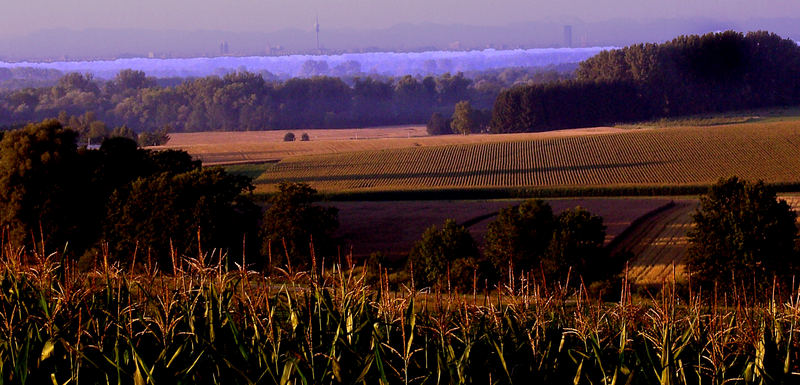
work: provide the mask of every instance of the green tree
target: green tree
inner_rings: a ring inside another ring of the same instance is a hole
[[[434,112],[431,117],[427,124],[427,133],[432,136],[435,135],[439,135],[452,134],[453,132],[450,126],[449,120],[445,118],[438,112]]]
[[[125,187],[115,190],[109,199],[107,214],[104,223],[104,238],[111,248],[113,257],[128,261],[138,249],[140,261],[147,255],[152,255],[162,268],[170,269],[171,265],[171,250],[175,251],[178,257],[189,256],[196,257],[200,249],[209,254],[213,250],[220,250],[218,254],[241,255],[242,239],[253,238],[257,234],[251,233],[256,227],[258,209],[241,193],[253,190],[249,178],[226,173],[222,168],[198,168],[187,172],[179,173],[162,172],[136,179]]]
[[[116,127],[109,133],[109,138],[120,137],[127,138],[137,142],[138,136],[134,130],[125,125],[122,126]]]
[[[57,120],[49,120],[41,123],[28,125],[22,129],[7,132],[0,143],[0,222],[5,229],[9,241],[16,247],[43,243],[49,248],[63,249],[67,242],[83,243],[81,230],[86,195],[83,191],[89,178],[80,164],[76,142],[76,132],[63,128]]]
[[[316,250],[326,251],[331,246],[332,234],[338,226],[338,208],[316,205],[312,204],[317,198],[315,189],[304,183],[281,182],[278,186],[278,193],[269,198],[268,207],[264,215],[262,233],[264,242],[261,249],[264,254],[271,253],[274,263],[278,262],[286,254],[293,258],[292,263],[296,265],[300,257],[308,257],[310,253],[310,246],[312,242]],[[285,242],[286,248],[282,247]]]
[[[545,271],[558,278],[565,277],[571,267],[573,274],[578,274],[588,281],[605,278],[619,270],[607,257],[603,247],[606,233],[602,217],[594,215],[585,209],[580,207],[576,208],[564,211],[558,215],[545,266]]]
[[[485,240],[487,257],[501,277],[507,275],[509,266],[513,266],[515,270],[530,270],[534,268],[538,268],[546,256],[552,238],[555,225],[553,212],[550,205],[541,200],[528,200],[519,205],[502,209],[496,219],[489,224]]]
[[[413,265],[415,282],[419,287],[432,285],[447,277],[448,268],[452,265],[459,267],[459,276],[462,270],[467,270],[473,265],[479,254],[473,238],[464,226],[460,226],[452,219],[447,219],[440,230],[435,225],[426,229],[421,238],[412,248],[409,255],[409,259]],[[460,286],[464,282],[456,282],[456,286]],[[460,269],[465,266],[467,269]]]
[[[689,267],[694,281],[707,286],[715,282],[726,286],[734,282],[732,278],[748,284],[755,281],[760,285],[770,282],[773,275],[783,276],[793,274],[796,263],[795,242],[797,238],[796,215],[784,200],[778,200],[774,191],[761,181],[755,183],[733,177],[720,180],[700,199],[700,205],[693,217],[694,228],[689,232],[690,245],[688,255]]]
[[[450,126],[453,132],[458,134],[467,135],[473,132],[477,132],[479,129],[478,123],[475,116],[475,112],[472,108],[470,102],[465,100],[458,102],[455,106],[455,110],[452,116]]]
[[[154,131],[150,132],[143,132],[137,135],[137,140],[139,145],[143,147],[154,146],[159,146],[164,145],[168,142],[170,138],[168,134],[170,130],[169,126],[165,126],[165,127],[159,130]]]
[[[106,126],[103,122],[99,121],[94,121],[89,124],[87,132],[85,134],[89,144],[101,144],[108,136],[108,131]]]

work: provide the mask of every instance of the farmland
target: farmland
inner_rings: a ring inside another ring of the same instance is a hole
[[[325,129],[284,131],[214,132],[182,133],[170,134],[170,139],[167,145],[153,148],[164,149],[178,149],[187,151],[206,165],[224,165],[248,163],[274,162],[295,156],[371,151],[464,144],[491,143],[538,138],[551,138],[569,136],[581,136],[625,132],[621,128],[601,127],[553,131],[549,132],[502,135],[481,134],[465,136],[454,135],[436,136],[428,136],[424,126],[396,126],[392,127],[350,129]],[[284,142],[283,137],[289,131],[299,137],[302,132],[308,132],[311,141]]]
[[[498,286],[498,292],[463,295],[439,289],[429,293],[411,287],[393,291],[387,285],[352,267],[339,265],[283,279],[194,259],[165,276],[149,269],[142,275],[106,264],[90,275],[59,266],[52,258],[40,258],[35,265],[23,264],[24,257],[8,247],[1,252],[0,278],[6,290],[0,291],[0,308],[8,321],[0,323],[4,343],[0,344],[0,377],[6,383],[199,383],[254,384],[346,383],[419,384],[460,383],[504,384],[529,383],[531,379],[542,379],[542,383],[613,384],[660,384],[737,383],[746,375],[753,379],[776,378],[783,383],[796,383],[800,360],[795,353],[798,345],[794,330],[800,319],[797,290],[786,294],[789,301],[767,307],[770,291],[756,292],[745,301],[736,296],[719,296],[720,306],[708,306],[709,300],[696,294],[681,297],[669,283],[663,286],[661,297],[633,301],[629,291],[623,288],[619,301],[604,304],[582,291],[568,292],[522,277],[514,283]],[[723,306],[723,298],[730,299],[730,306]]]
[[[686,256],[688,245],[687,231],[691,229],[691,215],[698,204],[696,199],[682,199],[676,201],[673,206],[650,217],[630,229],[628,234],[610,252],[615,253],[627,251],[631,253],[633,257],[628,266],[628,278],[633,284],[644,285],[657,285],[669,280],[673,272],[673,264],[677,275],[680,281],[685,280],[686,268]]]
[[[625,130],[597,135],[560,136],[556,137],[492,136],[495,141],[440,145],[287,157],[276,163],[248,167],[249,172],[256,176],[257,191],[270,193],[276,183],[284,180],[308,183],[322,192],[345,192],[459,188],[468,189],[516,187],[540,188],[565,186],[580,187],[665,186],[708,185],[725,176],[734,175],[749,179],[762,179],[770,183],[800,183],[800,124],[790,122],[747,123],[706,127],[676,127],[640,130]]]
[[[489,223],[493,218],[490,214],[497,213],[500,209],[520,203],[520,200],[489,200],[487,201],[391,201],[369,202],[335,202],[334,204],[339,210],[340,228],[336,235],[351,244],[354,256],[362,257],[374,252],[380,252],[388,256],[400,256],[405,255],[427,227],[434,225],[439,226],[449,217],[460,223],[483,217],[483,219],[471,224],[469,231],[478,243],[481,244]],[[588,198],[584,199],[552,199],[547,201],[556,213],[579,205],[604,218],[607,233],[606,242],[623,232],[634,220],[648,212],[669,202],[670,198]]]
[[[676,274],[679,281],[685,281],[687,272],[686,267],[686,259],[689,243],[687,233],[692,227],[692,215],[699,204],[697,199],[682,197],[674,198],[674,205],[653,215],[642,218],[633,225],[618,241],[610,250],[612,254],[627,251],[631,253],[633,257],[629,262],[627,275],[631,283],[639,285],[657,286],[671,279],[674,265]],[[783,199],[796,211],[800,210],[800,195],[794,194],[779,195],[779,199]]]

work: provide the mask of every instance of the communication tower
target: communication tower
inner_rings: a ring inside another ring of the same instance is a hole
[[[321,53],[320,46],[319,38],[320,28],[319,19],[317,14],[316,19],[315,27],[316,37],[316,48],[318,53]]]

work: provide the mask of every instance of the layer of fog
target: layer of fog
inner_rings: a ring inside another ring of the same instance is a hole
[[[580,62],[600,52],[615,47],[591,47],[587,48],[562,48],[466,51],[436,51],[412,53],[355,53],[336,55],[295,55],[285,56],[221,57],[174,59],[132,58],[103,61],[22,62],[13,63],[0,62],[0,67],[29,67],[58,70],[64,72],[92,73],[95,77],[107,79],[114,77],[121,69],[143,70],[148,76],[163,77],[197,77],[241,71],[272,74],[278,77],[309,76],[325,75],[336,76],[371,74],[398,76],[409,74],[432,75],[513,67],[541,67]]]

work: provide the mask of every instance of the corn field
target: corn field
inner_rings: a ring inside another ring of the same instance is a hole
[[[28,254],[5,248],[0,275],[0,382],[11,384],[525,384],[759,384],[796,383],[800,379],[797,335],[800,307],[800,291],[780,302],[775,292],[754,298],[747,292],[678,295],[674,285],[666,284],[659,295],[644,301],[632,299],[624,281],[619,303],[605,303],[591,298],[585,291],[537,282],[532,274],[511,278],[494,292],[459,295],[445,291],[426,292],[410,287],[390,288],[383,269],[371,283],[365,268],[312,263],[312,271],[275,270],[272,275],[205,262],[203,255],[185,260],[169,273],[160,273],[148,263],[129,273],[105,261],[92,273],[80,273],[70,264],[61,264],[54,255]]]
[[[527,187],[582,186],[675,185],[710,184],[722,177],[736,175],[748,179],[761,179],[769,183],[788,183],[800,181],[800,132],[795,121],[765,124],[744,124],[709,127],[686,127],[639,130],[612,134],[513,140],[509,141],[438,146],[429,146],[344,153],[288,157],[275,164],[263,166],[265,170],[255,181],[260,191],[267,191],[278,182],[285,180],[309,183],[322,192],[385,190],[403,190],[425,188]]]

